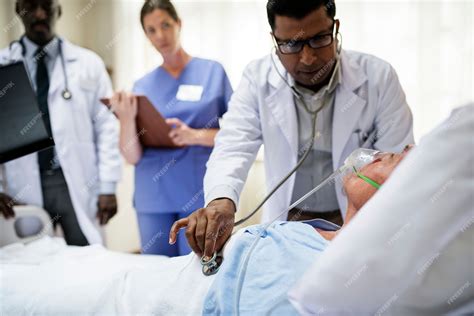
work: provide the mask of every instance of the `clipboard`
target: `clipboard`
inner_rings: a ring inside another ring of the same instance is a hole
[[[24,63],[21,61],[2,66],[0,64],[0,125],[1,129],[0,136],[0,163],[4,163],[30,154],[51,147],[55,145],[54,140],[46,128],[43,115],[39,108],[36,95],[33,89]]]
[[[159,113],[146,96],[138,95],[137,98],[137,116],[136,120],[137,126],[137,135],[142,145],[146,147],[165,148],[179,148],[179,146],[175,145],[168,135],[171,130],[171,128],[166,122],[162,115]],[[113,112],[109,98],[101,98],[100,100],[107,108]]]

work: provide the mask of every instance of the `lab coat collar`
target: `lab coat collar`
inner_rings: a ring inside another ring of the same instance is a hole
[[[78,48],[73,45],[68,41],[64,39],[61,38],[62,42],[62,46],[63,54],[65,61],[66,62],[70,62],[74,61],[78,59]]]
[[[341,52],[341,84],[351,91],[355,91],[365,83],[368,79],[364,71],[360,71],[359,66],[351,59],[343,49]]]
[[[46,58],[48,58],[52,60],[56,60],[56,59],[59,55],[59,47],[60,41],[58,37],[54,37],[50,42],[43,47]],[[36,53],[39,47],[38,45],[29,39],[25,36],[23,36],[21,40],[22,40],[25,46],[26,52],[26,57],[27,59],[31,59],[38,60],[38,56],[35,56]]]
[[[76,47],[68,41],[62,38],[57,37],[58,41],[62,41],[62,45],[63,55],[66,62],[70,62],[74,61],[78,59],[79,53],[78,48]],[[8,62],[19,61],[23,60],[22,51],[21,45],[17,42],[12,45],[11,49],[9,46],[8,51],[9,56],[8,58]],[[34,51],[31,53],[34,54]]]

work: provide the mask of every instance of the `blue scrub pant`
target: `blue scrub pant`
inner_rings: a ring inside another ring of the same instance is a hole
[[[143,254],[149,254],[170,256],[171,257],[189,254],[192,250],[189,245],[186,238],[184,229],[180,229],[175,245],[169,245],[169,234],[172,224],[181,218],[188,216],[190,214],[184,213],[137,213],[138,222],[141,240],[141,250]]]

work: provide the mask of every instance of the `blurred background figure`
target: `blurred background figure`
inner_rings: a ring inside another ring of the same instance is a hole
[[[172,256],[185,255],[191,251],[183,231],[175,244],[170,245],[167,238],[171,225],[177,220],[188,215],[204,203],[202,184],[207,162],[214,146],[214,139],[219,127],[219,119],[227,110],[227,104],[233,91],[224,69],[218,62],[190,56],[181,46],[180,36],[182,23],[172,3],[167,0],[147,0],[142,8],[140,18],[142,26],[147,37],[163,58],[163,64],[134,83],[133,94],[146,96],[173,128],[169,134],[177,149],[145,148],[138,141],[129,142],[145,131],[139,131],[136,124],[137,108],[136,98],[132,95],[121,92],[114,95],[111,102],[120,120],[120,145],[122,154],[129,163],[135,165],[135,191],[134,200],[140,232],[142,253]]]
[[[118,126],[115,118],[98,101],[97,96],[111,94],[111,83],[102,60],[95,53],[77,46],[56,35],[55,28],[56,22],[61,16],[62,10],[57,0],[17,0],[15,10],[24,25],[24,35],[0,52],[0,64],[21,60],[25,62],[36,93],[41,116],[45,119],[47,129],[55,142],[55,147],[8,162],[3,167],[2,179],[4,184],[0,190],[0,212],[7,218],[14,217],[13,204],[23,203],[41,206],[48,212],[54,225],[60,224],[67,244],[81,246],[102,242],[102,237],[97,225],[104,225],[117,213],[117,204],[115,194],[116,183],[120,178],[121,163],[118,148]]]

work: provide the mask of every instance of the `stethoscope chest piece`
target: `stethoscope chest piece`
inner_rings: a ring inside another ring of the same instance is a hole
[[[70,91],[68,89],[65,89],[64,91],[63,89],[62,96],[65,100],[70,100],[72,99],[72,95]]]
[[[212,257],[209,261],[205,261],[203,256],[200,261],[200,262],[202,266],[202,272],[205,276],[209,276],[213,275],[217,273],[220,267],[220,263],[222,262],[222,257],[218,256],[216,251]]]

